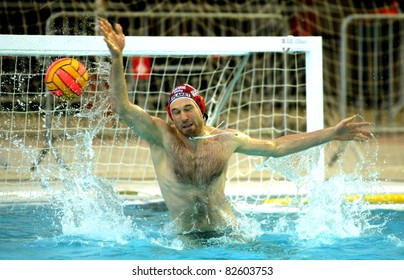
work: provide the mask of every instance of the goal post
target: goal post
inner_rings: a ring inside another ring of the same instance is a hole
[[[82,152],[73,138],[77,133],[91,129],[97,129],[91,142],[95,153],[90,158],[94,173],[103,178],[115,180],[127,185],[136,184],[144,185],[146,181],[157,183],[147,146],[115,116],[108,112],[108,97],[109,51],[101,36],[21,35],[0,35],[1,86],[2,102],[0,131],[2,151],[0,157],[5,167],[0,171],[2,183],[11,183],[33,182],[32,162],[38,157],[46,143],[51,144],[51,152],[37,163],[49,171],[56,166],[60,166],[60,159],[70,168],[70,174],[77,174],[77,164],[79,160],[75,155]],[[165,110],[169,93],[174,86],[181,83],[189,83],[196,87],[206,99],[210,125],[237,129],[254,137],[273,138],[288,134],[322,129],[324,124],[323,103],[322,37],[174,37],[157,37],[127,36],[125,50],[125,70],[130,98],[152,115],[168,120]],[[84,94],[74,102],[68,103],[58,100],[47,92],[43,81],[46,70],[52,60],[65,56],[76,57],[85,64],[91,77],[90,86]],[[229,181],[255,182],[260,184],[274,177],[270,174],[255,171],[257,160],[236,155],[229,165]],[[133,57],[147,57],[149,61],[149,75],[145,78],[138,78],[134,72]],[[96,121],[89,115],[98,109],[102,112]],[[324,168],[324,155],[320,150],[319,167]],[[51,129],[54,139],[46,139],[46,128]],[[51,124],[46,125],[45,114],[53,116]],[[39,176],[54,176],[53,171]],[[52,158],[56,150],[59,158]]]

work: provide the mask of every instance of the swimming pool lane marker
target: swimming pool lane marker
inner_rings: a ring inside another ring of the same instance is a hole
[[[399,204],[404,203],[404,193],[393,193],[391,194],[371,194],[363,196],[364,195],[347,195],[344,197],[346,201],[350,202],[354,202],[360,200],[362,200],[370,204]],[[272,198],[264,200],[264,204],[289,205],[299,203],[308,203],[310,199],[302,197],[299,198],[295,197],[280,197],[278,198]]]

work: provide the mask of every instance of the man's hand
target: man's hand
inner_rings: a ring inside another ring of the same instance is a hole
[[[370,139],[374,137],[373,136],[371,132],[365,129],[362,129],[362,127],[370,125],[370,123],[368,122],[351,122],[358,116],[356,115],[353,116],[345,119],[341,121],[335,126],[336,132],[336,134],[334,140],[347,141],[353,140],[358,141],[365,141]]]
[[[115,26],[115,30],[112,26],[106,19],[103,18],[98,21],[100,31],[104,36],[104,41],[106,42],[109,49],[111,53],[111,56],[117,58],[121,56],[124,48],[125,46],[125,35],[123,34],[122,27],[120,24],[116,23]]]

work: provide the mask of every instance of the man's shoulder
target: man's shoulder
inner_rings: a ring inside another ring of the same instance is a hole
[[[218,136],[211,139],[215,139],[218,141],[229,143],[233,143],[236,144],[242,142],[244,138],[249,138],[249,136],[236,129],[229,128],[221,129],[216,128],[212,127],[213,128],[210,132],[211,137],[212,136]]]
[[[246,134],[236,129],[228,128],[224,129],[222,129],[217,131],[218,134],[226,134],[232,136],[234,136],[234,138],[248,138],[250,137]]]
[[[167,122],[161,118],[159,117],[151,116],[152,121],[154,122],[157,128],[157,129],[170,132],[173,132],[173,129],[174,125]]]

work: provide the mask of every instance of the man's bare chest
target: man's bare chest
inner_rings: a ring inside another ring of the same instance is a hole
[[[205,185],[210,185],[214,180],[222,175],[226,170],[228,161],[231,154],[229,150],[224,143],[219,141],[206,140],[194,146],[187,146],[186,143],[175,143],[172,145],[168,155],[169,157],[169,163],[173,173],[175,174],[177,181],[184,184]]]

